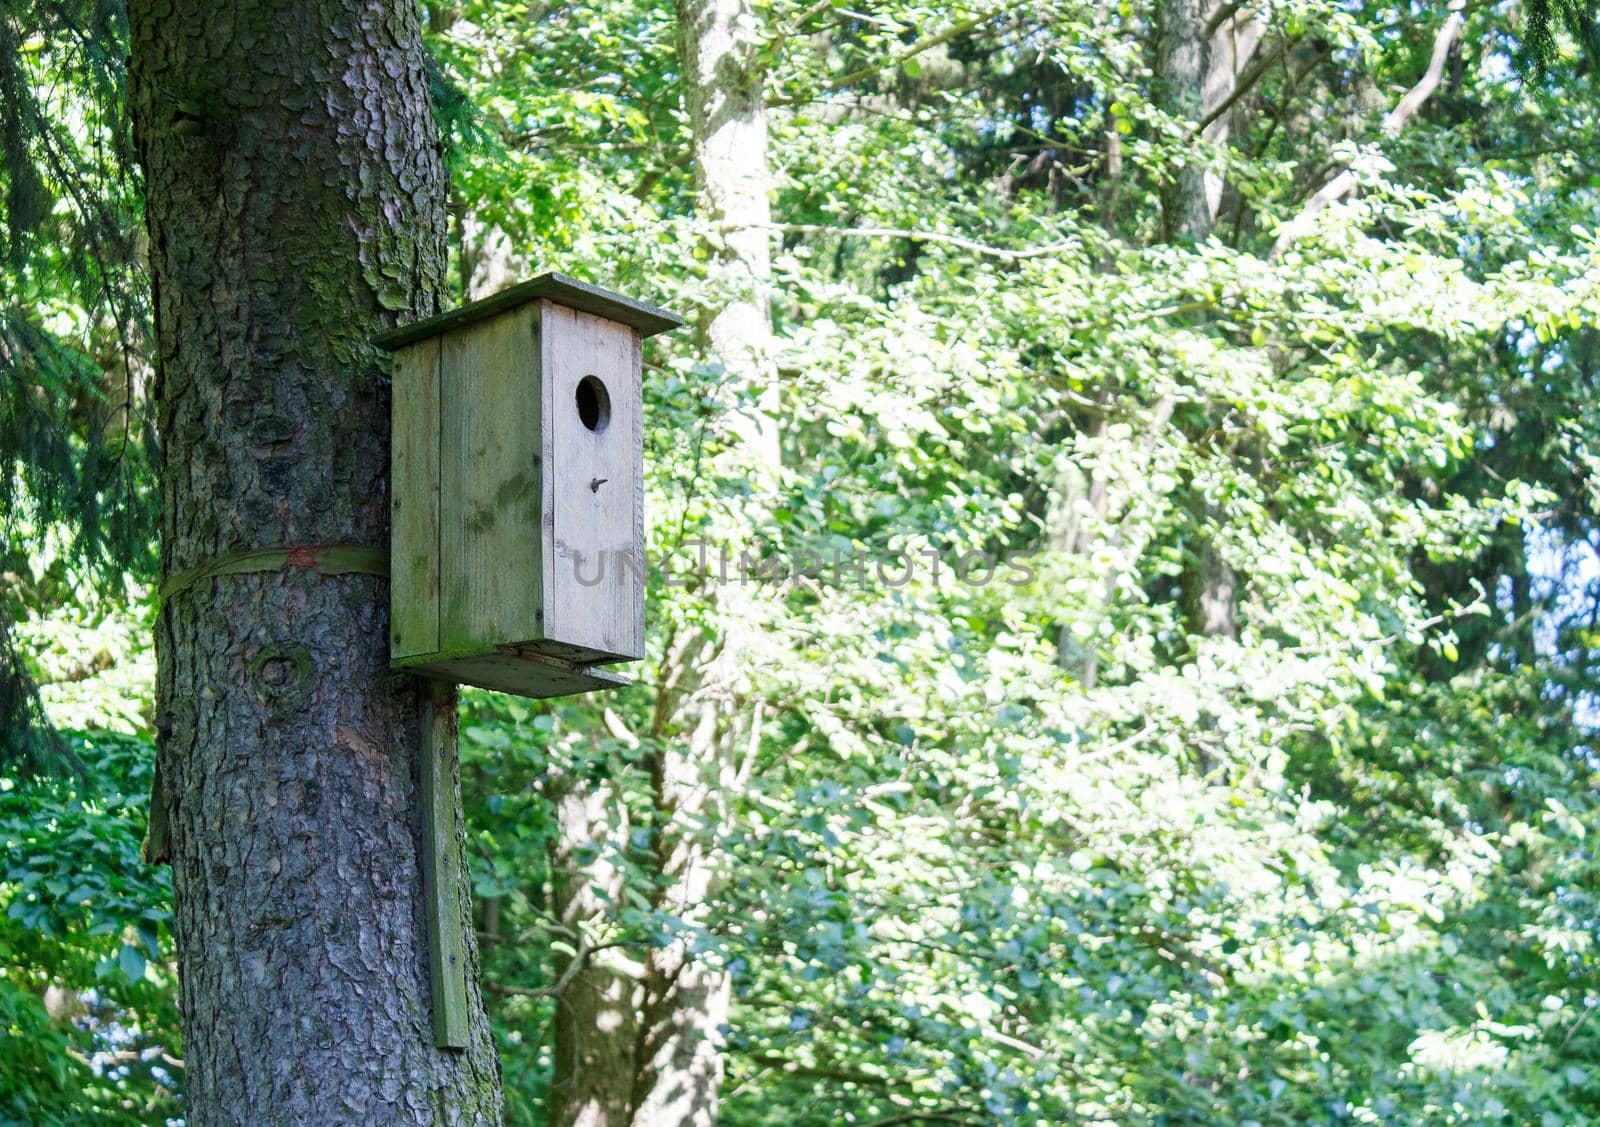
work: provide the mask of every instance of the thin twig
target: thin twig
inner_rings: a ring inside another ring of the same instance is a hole
[[[1452,0],[1450,14],[1436,36],[1428,68],[1420,79],[1385,116],[1382,123],[1383,134],[1393,137],[1408,124],[1440,84],[1449,55],[1459,39],[1465,22],[1463,0]],[[1306,204],[1298,215],[1281,229],[1269,255],[1269,260],[1276,260],[1309,225],[1316,215],[1354,190],[1358,182],[1354,171],[1346,168],[1323,186]]]
[[[1041,247],[1017,249],[993,246],[957,236],[936,232],[874,226],[866,227],[841,227],[813,224],[780,223],[763,225],[769,229],[788,233],[834,235],[873,238],[899,238],[917,241],[939,243],[959,247],[981,255],[1009,260],[1021,260],[1058,254],[1079,249],[1079,243],[1069,240]]]
[[[868,65],[829,81],[822,88],[821,93],[835,92],[856,82],[872,77],[881,72],[894,69],[910,59],[961,36],[989,21],[1022,7],[1032,0],[1017,0],[1012,3],[995,8],[940,32],[918,40],[884,62]],[[792,106],[810,100],[809,98],[775,98],[767,101],[767,108]]]

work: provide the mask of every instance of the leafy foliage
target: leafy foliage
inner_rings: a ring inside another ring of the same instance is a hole
[[[782,472],[754,484],[730,459],[746,403],[690,332],[660,341],[647,359],[652,655],[622,693],[546,703],[468,696],[463,777],[485,978],[513,1123],[543,1121],[564,974],[579,951],[630,959],[683,936],[734,978],[722,1120],[730,1124],[1175,1122],[1566,1123],[1597,1117],[1594,708],[1600,499],[1593,68],[1575,64],[1593,17],[1568,5],[1472,10],[1440,88],[1402,131],[1384,115],[1424,72],[1441,12],[1296,0],[1247,8],[1266,28],[1225,139],[1209,140],[1158,89],[1154,4],[774,4],[751,7],[762,37],[775,179],[772,298],[783,406]],[[453,163],[460,288],[491,272],[557,267],[703,317],[724,299],[710,264],[721,234],[693,184],[671,5],[624,0],[536,8],[477,0],[429,8]],[[116,850],[78,855],[111,915],[62,916],[47,874],[7,876],[21,968],[0,981],[0,1005],[31,1058],[0,1072],[37,1116],[67,1116],[74,1083],[165,1113],[169,1080],[154,1070],[99,1074],[71,1055],[109,1026],[51,1023],[34,988],[51,975],[137,1016],[148,1046],[172,1052],[164,962],[133,984],[111,973],[160,890],[128,877],[125,824]],[[724,865],[706,926],[662,906],[657,846],[675,812],[654,805],[651,770],[674,740],[672,677],[735,624],[754,640],[741,670],[715,693],[742,733],[735,785],[708,816]],[[137,607],[112,626],[85,611],[34,535],[27,566],[28,648],[58,717],[85,704],[59,687],[90,637],[143,630]],[[609,829],[579,862],[621,870],[621,892],[575,932],[555,912],[558,794],[605,784]],[[1164,241],[1163,196],[1196,159],[1225,182],[1212,239]],[[67,783],[13,783],[15,840],[50,842],[83,801]],[[775,568],[733,625],[708,595],[725,558],[736,581],[741,554]],[[1195,603],[1219,559],[1235,579],[1231,631],[1202,630]],[[1358,188],[1300,226],[1307,199],[1342,169]],[[138,728],[137,692],[96,680],[101,709]],[[92,771],[135,746],[79,742]],[[22,404],[47,420],[72,396],[44,394]],[[79,431],[60,455],[92,465]],[[58,507],[30,529],[75,520]]]
[[[1576,0],[1531,0],[1525,7],[1525,29],[1522,36],[1521,62],[1539,78],[1544,78],[1563,57],[1563,34],[1581,50],[1585,62],[1591,70],[1600,59],[1600,21],[1593,6]]]
[[[73,734],[73,751],[90,769],[81,781],[0,779],[0,837],[7,857],[0,878],[0,901],[5,909],[0,925],[0,1010],[8,1030],[0,1056],[0,1120],[19,1123],[149,1123],[181,1114],[177,1093],[181,1078],[172,948],[166,934],[171,894],[165,871],[147,866],[140,857],[153,760],[148,744],[127,736]]]
[[[1428,60],[1378,9],[1302,5],[1268,12],[1285,65],[1266,70],[1220,160],[1232,189],[1216,241],[1188,248],[1156,243],[1162,184],[1194,144],[1154,94],[1150,10],[1053,4],[998,10],[891,5],[856,11],[774,4],[765,19],[781,245],[772,289],[784,377],[785,471],[775,498],[706,475],[740,408],[682,340],[648,376],[653,559],[671,561],[651,591],[658,666],[606,702],[481,707],[468,734],[483,880],[501,934],[556,945],[490,943],[485,967],[499,1014],[517,1113],[537,1122],[564,939],[548,916],[550,823],[517,788],[602,776],[628,801],[613,817],[627,895],[588,938],[642,950],[686,926],[653,905],[647,767],[663,730],[655,694],[685,633],[721,629],[687,572],[701,546],[814,563],[758,604],[766,634],[732,700],[756,733],[721,841],[730,866],[714,925],[695,942],[736,976],[724,1118],[732,1123],[914,1121],[1557,1122],[1587,1115],[1592,919],[1574,890],[1526,874],[1587,871],[1583,832],[1594,823],[1583,727],[1593,594],[1547,572],[1551,542],[1581,560],[1594,535],[1588,464],[1594,294],[1591,179],[1562,153],[1593,127],[1575,76],[1556,110],[1518,99],[1496,27],[1477,19],[1457,79],[1422,123],[1388,140],[1361,89],[1404,89]],[[611,3],[530,20],[492,5],[467,7],[441,37],[506,130],[461,181],[478,221],[509,232],[517,253],[695,309],[714,304],[702,260],[676,250],[715,238],[696,214],[682,127],[659,89],[674,67],[664,9]],[[1216,544],[1244,585],[1238,638],[1198,635],[1185,611],[1201,537]],[[1268,252],[1318,169],[1344,160],[1359,169],[1362,190],[1276,259]],[[955,575],[970,554],[1025,562],[981,587]],[[482,251],[464,222],[463,263]]]
[[[66,539],[64,549],[86,580],[115,592],[126,569],[147,577],[154,573],[154,498],[150,467],[156,438],[144,410],[148,384],[148,291],[136,232],[142,231],[141,200],[133,175],[132,136],[123,94],[127,28],[120,4],[80,0],[28,0],[0,5],[0,180],[3,184],[5,243],[0,275],[0,538],[0,572],[25,570],[27,533],[50,528]],[[4,625],[18,621],[25,608],[10,590],[0,597],[0,763],[36,770],[75,766],[64,745],[41,726],[33,685]]]

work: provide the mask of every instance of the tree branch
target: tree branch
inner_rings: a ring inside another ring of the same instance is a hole
[[[1436,37],[1428,68],[1415,86],[1404,95],[1383,121],[1383,129],[1386,134],[1392,136],[1400,132],[1433,93],[1441,82],[1448,57],[1459,37],[1464,24],[1463,6],[1459,0],[1451,4],[1449,16]]]
[[[819,93],[835,92],[854,83],[899,66],[914,57],[970,32],[990,20],[1009,13],[1027,4],[1031,0],[1015,0],[955,25],[941,32],[919,39],[884,62],[865,66],[827,82]],[[791,106],[810,100],[809,98],[776,98],[766,101],[768,109]]]
[[[792,1075],[870,1086],[895,1087],[899,1082],[893,1078],[859,1071],[821,1065],[806,1065],[777,1054],[757,1053],[750,1057],[757,1064]]]
[[[1200,136],[1208,126],[1231,110],[1237,102],[1252,90],[1269,69],[1295,41],[1286,37],[1279,40],[1278,45],[1240,74],[1231,93],[1223,101],[1200,120],[1189,135],[1191,140]]]
[[[485,980],[482,985],[488,992],[511,996],[536,998],[559,997],[594,954],[610,949],[627,945],[626,941],[615,941],[591,946],[580,935],[578,950],[552,985],[544,988],[531,988]]]
[[[834,235],[874,238],[899,238],[952,245],[981,255],[1009,260],[1019,260],[1051,255],[1079,249],[1079,244],[1070,240],[1039,247],[1018,249],[998,247],[943,233],[884,227],[837,227],[813,224],[779,223],[765,225],[770,229],[788,233]]]
[[[1245,0],[1232,0],[1218,9],[1207,22],[1202,32],[1201,40],[1209,40],[1222,26],[1236,15],[1244,5]]]
[[[1464,25],[1464,0],[1452,0],[1449,16],[1436,35],[1428,68],[1419,80],[1384,117],[1382,131],[1388,136],[1395,136],[1408,124],[1440,84],[1449,55],[1459,39]],[[1276,260],[1290,244],[1306,230],[1316,215],[1354,190],[1357,180],[1353,170],[1345,169],[1322,187],[1305,205],[1297,216],[1282,228],[1269,255],[1269,260]]]

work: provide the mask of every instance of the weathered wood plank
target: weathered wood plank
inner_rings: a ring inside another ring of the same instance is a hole
[[[423,821],[423,878],[427,917],[435,1042],[440,1048],[466,1048],[469,1036],[469,1014],[465,920],[461,894],[462,854],[458,837],[459,791],[454,687],[430,682],[426,687],[419,784]]]
[[[440,650],[447,653],[472,652],[537,636],[540,610],[539,456],[541,423],[535,364],[535,306],[528,306],[442,337],[441,365],[442,401]]]
[[[396,354],[393,367],[391,492],[391,656],[397,658],[435,652],[439,647],[440,392],[439,385],[440,344],[437,338],[420,341]]]
[[[443,660],[415,659],[404,667],[405,671],[466,685],[470,685],[529,698],[540,699],[626,686],[632,682],[629,677],[609,667],[579,665],[541,654],[536,649],[513,650],[455,657]]]
[[[418,340],[456,330],[546,297],[553,298],[568,306],[593,313],[634,328],[647,337],[682,325],[683,319],[674,313],[556,272],[548,272],[446,313],[396,328],[374,338],[374,343],[383,348],[396,349]]]
[[[644,563],[643,559],[642,406],[639,333],[628,326],[549,301],[543,301],[541,351],[553,481],[546,483],[547,604],[543,632],[551,650],[580,663],[634,659],[643,655]],[[592,385],[586,398],[582,388],[595,379],[604,392]]]

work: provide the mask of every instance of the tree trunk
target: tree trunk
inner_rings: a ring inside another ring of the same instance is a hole
[[[779,464],[777,424],[779,389],[771,359],[770,259],[771,219],[767,121],[763,98],[764,74],[760,60],[761,20],[750,0],[678,0],[679,47],[692,135],[697,183],[706,215],[716,224],[721,241],[710,278],[719,291],[705,335],[709,352],[726,368],[735,393],[752,398],[756,409],[735,415],[730,424],[744,445],[739,458],[770,470]]]
[[[417,683],[387,670],[387,583],[374,574],[320,574],[317,561],[387,544],[389,387],[369,335],[397,320],[435,312],[445,270],[445,188],[415,8],[336,0],[278,0],[221,8],[191,0],[143,0],[130,4],[131,95],[146,186],[157,334],[165,599],[158,629],[159,768],[165,781],[190,1123],[494,1124],[501,1117],[498,1066],[476,982],[476,946],[469,932],[470,1046],[460,1052],[435,1048],[421,872],[417,774],[423,709]],[[195,574],[227,554],[266,547],[288,550],[274,571]],[[462,875],[451,890],[465,901],[470,892]]]
[[[1126,537],[1133,519],[1125,512],[1133,492],[1131,481],[1146,476],[1139,473],[1113,475],[1099,465],[1085,487],[1082,473],[1069,461],[1063,460],[1055,471],[1052,502],[1046,514],[1045,535],[1052,551],[1082,555],[1106,554],[1110,559],[1093,602],[1083,608],[1082,618],[1089,626],[1087,644],[1077,641],[1069,624],[1057,630],[1057,664],[1090,690],[1098,683],[1099,657],[1094,648],[1100,625],[1111,610],[1122,573],[1136,566],[1150,538],[1150,532],[1139,533],[1131,544]],[[1153,457],[1165,438],[1176,405],[1173,396],[1163,394],[1152,407],[1140,441],[1140,455],[1145,461]],[[1103,439],[1109,426],[1109,417],[1103,417],[1096,426],[1095,437]],[[1101,401],[1108,410],[1112,397],[1103,394]],[[1082,509],[1087,508],[1089,520],[1085,521]]]
[[[1157,88],[1162,108],[1181,120],[1198,122],[1203,117],[1202,92],[1206,67],[1203,29],[1208,0],[1161,0],[1157,12],[1157,51],[1156,72]],[[1205,182],[1206,164],[1190,160],[1181,167],[1173,182],[1162,190],[1162,233],[1168,241],[1180,238],[1204,239],[1213,229],[1215,214],[1209,207]]]
[[[1252,17],[1224,14],[1222,5],[1208,0],[1162,0],[1158,12],[1157,82],[1165,110],[1179,118],[1196,122],[1207,147],[1226,144],[1231,132],[1229,103],[1241,72],[1259,45],[1263,25]],[[1215,504],[1199,501],[1193,518],[1201,527],[1183,570],[1184,609],[1190,634],[1237,637],[1238,578],[1205,525],[1224,522],[1226,514]],[[1205,241],[1214,230],[1225,184],[1210,161],[1188,161],[1163,194],[1163,229],[1168,240]]]
[[[755,497],[745,516],[758,511],[780,461],[776,416],[779,387],[771,357],[769,173],[759,17],[748,0],[679,0],[679,41],[697,180],[705,213],[718,229],[709,280],[714,291],[702,332],[705,349],[727,372],[721,393],[733,407],[722,420],[730,434],[716,472],[738,473]],[[681,637],[667,647],[649,759],[656,822],[657,908],[693,929],[703,926],[722,873],[715,840],[736,775],[734,749],[742,721],[735,686],[746,674],[753,636],[759,628],[759,597],[751,587],[718,587],[709,595],[717,641]],[[621,1056],[621,1022],[604,1051],[589,1040],[593,1030],[605,1031],[584,999],[558,1008],[558,1052],[554,1124],[629,1122],[637,1127],[710,1127],[716,1120],[723,1068],[721,1039],[732,997],[727,973],[695,954],[687,938],[649,952],[643,971],[627,1120],[574,1118],[574,1107],[615,1108],[616,1093],[596,1091],[619,1075],[610,1065]],[[572,1075],[584,1064],[586,1050],[605,1062],[597,1078]],[[605,874],[592,868],[585,879],[603,887]],[[608,986],[599,1007],[608,1014],[613,1007]],[[585,1089],[587,1102],[574,1102],[569,1092]]]
[[[714,295],[704,345],[727,372],[727,393],[735,406],[727,421],[731,433],[724,473],[736,466],[755,498],[750,516],[759,511],[781,461],[776,423],[779,386],[771,356],[769,171],[760,16],[749,0],[678,0],[679,43],[701,203],[721,237],[711,273]],[[723,874],[713,837],[725,820],[735,777],[735,744],[740,722],[736,685],[745,675],[759,618],[757,589],[725,585],[712,592],[719,642],[709,653],[692,643],[667,660],[673,670],[672,699],[681,702],[652,762],[659,831],[656,843],[662,888],[657,907],[696,927]],[[650,952],[646,969],[634,1122],[641,1127],[663,1124],[708,1127],[715,1122],[723,1067],[721,1038],[729,1017],[731,986],[726,972],[693,954],[687,939]]]
[[[1226,144],[1232,132],[1231,109],[1225,110],[1241,74],[1258,47],[1265,27],[1258,18],[1237,12],[1225,16],[1222,5],[1208,0],[1162,0],[1158,8],[1156,78],[1163,108],[1181,119],[1195,121],[1207,149]],[[1163,194],[1163,223],[1165,238],[1204,241],[1214,230],[1224,187],[1223,179],[1210,160],[1188,161]]]
[[[1214,538],[1208,531],[1202,530],[1198,534],[1192,557],[1185,562],[1182,581],[1184,594],[1184,612],[1189,632],[1208,637],[1237,638],[1238,575],[1217,549]],[[1212,517],[1220,516],[1220,509],[1209,505],[1205,511]]]
[[[509,236],[502,230],[484,222],[470,212],[461,215],[458,256],[462,290],[469,301],[487,297],[518,282],[521,257],[514,252]]]
[[[720,654],[704,669],[687,673],[679,688],[705,694],[689,712],[695,726],[683,736],[669,736],[652,761],[655,806],[659,823],[657,853],[662,890],[656,908],[695,928],[706,921],[706,906],[721,879],[720,861],[712,838],[725,820],[725,804],[733,776],[731,726],[726,723],[726,698],[719,683],[725,657],[744,648],[725,631]],[[725,971],[694,955],[686,938],[650,951],[646,961],[633,1122],[637,1127],[665,1124],[710,1127],[716,1122],[720,1086],[724,1069],[720,1039],[729,1017],[732,987]]]
[[[555,1044],[555,1076],[550,1092],[549,1123],[566,1127],[623,1127],[630,1122],[638,1028],[638,967],[630,967],[620,947],[594,951],[584,930],[586,922],[605,918],[608,905],[620,904],[623,892],[622,871],[614,861],[614,851],[627,841],[627,825],[613,825],[610,814],[625,809],[611,782],[577,778],[568,774],[551,795],[558,831],[551,858],[555,909],[565,930],[563,938],[575,951],[561,966],[556,995]]]

